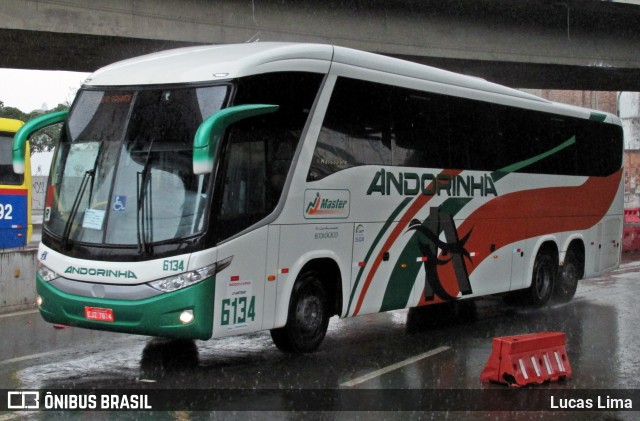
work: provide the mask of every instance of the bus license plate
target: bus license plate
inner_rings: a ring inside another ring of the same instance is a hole
[[[85,319],[92,320],[108,322],[113,322],[114,318],[112,309],[102,308],[89,307],[85,307]]]

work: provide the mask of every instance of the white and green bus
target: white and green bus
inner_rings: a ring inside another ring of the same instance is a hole
[[[94,329],[167,337],[207,339],[269,329],[277,347],[288,352],[311,352],[323,342],[330,316],[346,317],[505,293],[512,302],[538,306],[571,299],[581,278],[598,275],[619,265],[623,214],[622,132],[619,119],[613,115],[556,103],[482,80],[396,59],[331,45],[257,43],[177,49],[119,62],[96,71],[82,86],[70,110],[28,123],[16,137],[14,149],[19,150],[32,131],[55,122],[65,122],[48,183],[37,284],[40,313],[49,322]]]

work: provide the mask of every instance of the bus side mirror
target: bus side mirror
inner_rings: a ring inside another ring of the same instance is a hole
[[[62,122],[66,119],[69,111],[67,110],[43,115],[31,120],[21,127],[15,135],[13,143],[12,154],[13,169],[16,174],[23,174],[24,172],[26,146],[26,142],[33,133],[48,126]]]
[[[193,163],[193,170],[194,174],[202,174],[211,173],[213,169],[215,151],[219,142],[227,127],[236,122],[251,117],[277,111],[279,107],[278,105],[259,104],[248,104],[235,106],[223,109],[210,116],[202,122],[197,131],[194,138]]]

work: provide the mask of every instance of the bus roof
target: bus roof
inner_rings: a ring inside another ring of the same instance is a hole
[[[202,82],[230,79],[273,71],[288,71],[292,70],[313,71],[324,73],[328,71],[333,54],[333,46],[317,44],[270,43],[254,43],[189,47],[174,49],[150,54],[118,62],[107,66],[93,73],[85,83],[87,85],[135,85]]]
[[[333,62],[357,68],[382,72],[477,91],[489,96],[497,95],[527,102],[534,108],[545,108],[550,104],[553,111],[589,118],[590,110],[553,102],[530,94],[481,79],[395,58],[333,45],[296,43],[262,42],[238,44],[199,46],[174,49],[150,54],[114,63],[98,70],[85,81],[85,86],[127,86],[184,83],[193,83],[232,79],[250,75],[281,71],[302,71],[328,73]],[[619,124],[615,115],[600,113],[609,117],[607,121]]]
[[[187,47],[154,53],[118,62],[100,69],[90,76],[85,85],[136,85],[203,82],[234,78],[275,71],[307,71],[327,73],[332,62],[414,78],[545,102],[547,101],[533,95],[475,78],[399,59],[342,47],[320,44],[284,43],[266,42],[256,43]]]
[[[0,118],[0,132],[10,133],[14,133],[18,131],[24,124],[21,120],[5,118]]]

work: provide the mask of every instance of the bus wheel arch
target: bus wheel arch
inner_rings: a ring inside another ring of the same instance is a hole
[[[326,333],[330,316],[340,313],[342,298],[340,271],[337,264],[331,259],[320,258],[307,263],[300,271],[293,286],[289,301],[286,326],[270,330],[274,344],[282,351],[293,353],[306,353],[315,351],[323,341]]]
[[[563,263],[559,268],[553,291],[553,301],[560,303],[565,303],[571,300],[575,294],[577,287],[578,281],[584,277],[585,257],[585,250],[584,243],[579,239],[573,239],[570,244],[565,255]]]
[[[559,261],[559,251],[554,239],[548,238],[542,240],[537,248],[534,259],[528,268],[530,282],[528,287],[508,292],[502,297],[506,304],[518,306],[541,307],[545,306],[551,298],[553,293],[555,281],[558,275]]]
[[[531,273],[531,284],[525,293],[526,303],[534,307],[542,307],[547,305],[552,296],[557,277],[559,264],[559,252],[556,243],[552,241],[547,241],[540,246],[536,255],[533,265],[533,269]]]
[[[329,316],[340,315],[342,310],[342,280],[340,268],[336,261],[330,258],[317,258],[306,263],[300,272],[301,274],[307,271],[314,271],[318,273],[328,293],[329,301]]]

